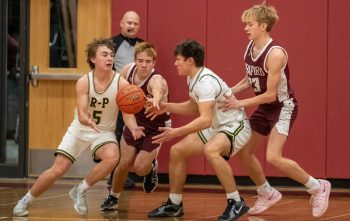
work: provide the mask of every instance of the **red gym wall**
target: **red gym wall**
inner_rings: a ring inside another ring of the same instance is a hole
[[[271,36],[281,44],[288,52],[292,86],[296,94],[299,104],[299,116],[295,123],[284,151],[285,156],[294,159],[307,171],[316,177],[337,178],[350,178],[350,170],[346,168],[350,165],[350,149],[346,137],[348,133],[350,106],[347,96],[350,79],[346,66],[350,58],[350,49],[347,43],[350,38],[350,15],[347,11],[350,6],[350,0],[311,0],[307,1],[301,0],[288,1],[282,0],[268,0],[267,3],[277,8],[280,19],[271,32]],[[119,22],[124,12],[128,10],[136,10],[141,16],[141,28],[139,36],[155,44],[158,50],[157,69],[167,79],[170,90],[170,101],[180,102],[188,99],[186,79],[178,76],[174,64],[173,52],[176,44],[182,40],[188,38],[196,39],[206,47],[206,66],[222,77],[228,84],[232,86],[244,77],[243,55],[248,41],[244,32],[244,26],[240,20],[242,11],[263,1],[249,0],[242,1],[236,0],[218,0],[214,1],[192,0],[181,0],[177,1],[163,0],[112,0],[112,35],[120,32]],[[202,155],[189,159],[188,164],[188,173],[201,175],[214,174]],[[169,150],[174,141],[164,144],[158,157],[160,173],[168,173]],[[265,169],[267,176],[284,176],[265,162],[265,142],[257,148],[257,154]],[[172,115],[174,128],[189,122],[192,118]],[[236,159],[231,159],[231,164],[235,175],[245,176]],[[250,92],[238,96],[242,98],[254,95]],[[248,109],[247,113],[251,113],[253,109]]]

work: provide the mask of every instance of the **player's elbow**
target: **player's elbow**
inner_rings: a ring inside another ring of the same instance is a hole
[[[207,128],[211,127],[212,121],[212,119],[210,118],[206,118],[204,119],[203,120],[203,121],[201,125],[202,125],[204,129]]]
[[[270,103],[276,101],[277,97],[277,93],[268,93],[268,95],[267,93],[265,97],[266,103]]]

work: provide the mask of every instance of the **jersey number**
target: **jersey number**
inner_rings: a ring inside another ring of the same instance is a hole
[[[260,84],[259,82],[259,78],[248,78],[250,83],[253,87],[254,92],[261,92]]]
[[[102,111],[93,111],[93,117],[95,121],[96,125],[98,125],[99,124],[101,120],[101,116],[100,116],[102,113]]]

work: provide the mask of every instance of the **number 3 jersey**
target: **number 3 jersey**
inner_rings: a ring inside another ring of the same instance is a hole
[[[291,88],[289,80],[288,56],[286,51],[274,41],[271,39],[264,47],[258,55],[254,59],[253,54],[254,41],[251,41],[248,45],[244,56],[246,71],[249,81],[254,91],[255,95],[259,95],[265,93],[267,89],[267,85],[268,71],[266,65],[267,59],[269,54],[273,48],[279,48],[283,50],[286,55],[286,62],[285,66],[281,69],[281,78],[280,83],[278,87],[277,97],[276,101],[268,104],[269,105],[276,105],[280,106],[283,101],[288,99],[292,99],[296,102],[294,95],[294,93]]]
[[[104,91],[98,92],[95,90],[94,81],[94,74],[91,70],[87,75],[89,84],[88,88],[89,94],[88,109],[94,120],[98,129],[102,132],[98,133],[89,126],[82,125],[79,121],[77,108],[75,108],[74,115],[74,119],[70,126],[68,130],[78,137],[83,140],[90,141],[95,139],[99,136],[104,132],[114,132],[116,125],[119,109],[116,103],[116,96],[118,91],[120,75],[118,73],[114,73],[114,76],[109,84]]]

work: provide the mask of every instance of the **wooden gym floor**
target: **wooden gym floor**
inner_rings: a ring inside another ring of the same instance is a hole
[[[71,200],[68,195],[68,191],[80,181],[76,180],[60,180],[50,189],[31,205],[28,217],[12,217],[12,210],[18,201],[28,190],[35,180],[33,179],[0,179],[0,220],[32,221],[61,220],[59,221],[88,220],[94,221],[107,220],[148,220],[147,213],[151,210],[161,205],[161,203],[166,201],[168,196],[168,185],[161,185],[152,193],[148,194],[143,192],[141,184],[137,184],[136,188],[124,191],[121,198],[118,211],[110,213],[101,213],[99,207],[102,200],[108,193],[105,180],[98,183],[88,191],[87,196],[89,208],[89,214],[85,217],[79,216],[75,211]],[[350,221],[350,189],[333,189],[331,195],[328,211],[321,218],[313,218],[311,214],[311,208],[309,204],[310,197],[303,188],[288,188],[276,187],[282,192],[283,196],[282,200],[263,214],[258,216],[251,216],[245,215],[238,220],[243,221],[307,221],[311,220],[336,221]],[[221,214],[226,206],[226,201],[225,196],[220,186],[212,185],[186,185],[183,199],[185,215],[181,218],[170,218],[152,219],[165,221],[172,220],[186,220],[190,221],[205,220],[216,220],[217,216]],[[252,189],[247,187],[239,187],[240,193],[247,203],[252,206],[256,198],[255,193]]]

